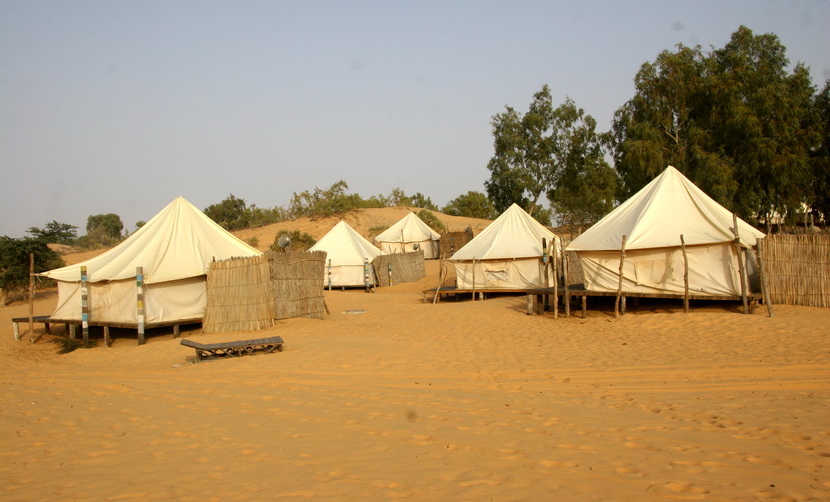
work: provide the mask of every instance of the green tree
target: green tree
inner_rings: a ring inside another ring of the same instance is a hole
[[[43,241],[49,243],[66,244],[77,238],[77,231],[78,227],[69,224],[56,222],[54,219],[52,222],[46,224],[42,230],[36,227],[31,227],[26,231],[35,238]]]
[[[118,243],[122,238],[123,223],[118,215],[113,213],[108,214],[90,215],[88,218],[86,228],[87,234],[86,239],[86,245],[91,246],[109,246]]]
[[[459,196],[449,202],[441,211],[445,214],[453,216],[458,216],[488,219],[493,219],[498,215],[492,204],[485,194],[475,191],[470,191],[465,194]]]
[[[818,128],[818,134],[817,143],[812,152],[813,190],[813,198],[809,205],[815,214],[826,223],[830,223],[830,79],[825,84],[821,92],[817,94],[814,104],[814,110],[815,122]]]
[[[669,165],[674,165],[713,198],[745,219],[755,220],[774,211],[785,213],[797,210],[811,194],[809,147],[816,143],[816,127],[811,122],[812,88],[807,68],[799,64],[788,74],[785,48],[774,34],[754,35],[748,28],[741,26],[724,48],[705,53],[701,48],[678,45],[675,52],[663,51],[653,63],[644,63],[635,79],[635,96],[615,113],[610,143],[620,180],[619,198],[626,198],[641,188]]]
[[[299,194],[295,192],[292,197],[288,212],[291,218],[295,218],[303,216],[328,216],[347,213],[349,210],[362,207],[364,202],[358,194],[347,194],[348,185],[345,181],[339,180],[326,190],[315,187],[313,192],[305,191]]]
[[[567,126],[562,130],[557,151],[557,160],[559,167],[552,187],[548,189],[547,196],[552,205],[552,209],[560,223],[584,227],[599,220],[613,208],[617,181],[616,171],[606,162],[603,145],[604,137],[596,132],[596,121],[582,109],[577,107],[572,100],[566,100],[556,112]],[[550,218],[547,223],[541,218],[537,218],[542,224],[549,224]]]
[[[490,179],[484,183],[490,199],[498,213],[505,210],[515,202],[523,207],[532,215],[541,195],[550,187],[554,180],[556,165],[554,155],[557,130],[554,124],[555,118],[549,86],[544,85],[541,91],[535,93],[527,113],[523,115],[508,105],[505,112],[495,115],[491,122],[494,139],[494,154],[487,166],[491,173]]]
[[[228,197],[218,204],[211,205],[204,209],[203,213],[224,228],[229,231],[247,228],[250,226],[251,218],[251,214],[244,199],[238,198],[231,194]]]
[[[15,239],[4,236],[0,238],[0,290],[5,292],[24,291],[29,287],[29,253],[34,254],[34,272],[38,273],[60,267],[64,265],[63,261],[57,253],[50,249],[45,241],[33,238]]]
[[[416,207],[433,211],[439,211],[438,207],[432,202],[430,198],[426,196],[419,192],[416,192],[410,199],[409,205]]]
[[[498,212],[502,212],[513,203],[517,203],[543,224],[549,225],[554,211],[539,206],[541,196],[545,194],[560,217],[585,222],[596,219],[596,215],[606,211],[611,205],[615,188],[615,177],[611,168],[605,161],[602,137],[596,131],[596,121],[569,98],[554,109],[549,87],[545,85],[540,92],[536,93],[527,113],[522,115],[510,108],[492,118],[495,154],[488,165],[492,177],[484,183],[490,199]]]

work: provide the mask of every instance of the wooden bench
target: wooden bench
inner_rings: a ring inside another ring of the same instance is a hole
[[[284,342],[280,335],[275,337],[247,340],[243,340],[228,342],[204,344],[185,339],[181,340],[181,345],[194,348],[196,353],[196,362],[220,358],[233,357],[240,357],[244,355],[250,355],[256,352],[261,351],[265,353],[270,353],[274,351],[282,351]]]

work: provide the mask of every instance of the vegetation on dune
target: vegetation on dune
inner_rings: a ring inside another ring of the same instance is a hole
[[[310,234],[297,230],[289,231],[284,229],[280,229],[277,234],[274,241],[271,245],[269,249],[276,252],[284,252],[290,250],[295,251],[308,250],[318,242]],[[285,246],[282,245],[284,242]]]

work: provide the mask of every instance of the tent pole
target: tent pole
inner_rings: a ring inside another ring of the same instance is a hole
[[[29,289],[29,326],[30,342],[35,343],[40,336],[36,337],[34,333],[33,308],[35,292],[34,273],[34,253],[29,253],[29,270],[30,274]]]
[[[749,314],[747,292],[747,284],[743,259],[744,254],[740,244],[740,240],[736,214],[733,212],[733,226],[732,230],[735,238],[734,243],[736,254],[738,260],[740,280],[741,282],[741,292],[743,307],[743,314]]]
[[[565,317],[569,319],[570,313],[570,294],[568,273],[569,269],[568,259],[565,250],[564,242],[560,238],[560,245],[563,275],[564,288],[563,301],[565,309]]]
[[[761,282],[762,292],[765,304],[767,305],[768,313],[770,318],[774,317],[773,305],[770,299],[765,267],[765,263],[762,258],[763,244],[764,239],[757,239],[757,244],[755,250],[759,267],[759,271]]]
[[[551,247],[552,251],[551,255],[551,259],[553,270],[553,286],[554,290],[553,299],[553,315],[555,320],[558,319],[558,305],[559,301],[558,294],[558,286],[559,266],[557,254],[557,247],[554,239]]]
[[[619,273],[619,277],[618,288],[615,303],[615,318],[618,318],[620,314],[620,303],[622,291],[623,279],[623,270],[625,255],[626,235],[622,235],[622,240],[620,256]]]
[[[681,245],[681,249],[684,262],[684,312],[687,313],[689,312],[689,292],[688,269],[688,263],[686,250],[684,236],[683,234],[680,234]]]
[[[89,346],[89,311],[87,266],[81,266],[81,290],[82,312],[82,339],[84,348]]]
[[[145,333],[145,311],[144,290],[143,267],[138,266],[136,270],[137,300],[137,330],[138,344],[141,345],[144,343]]]
[[[476,289],[476,279],[475,275],[476,267],[476,260],[477,259],[473,258],[472,280],[472,301],[475,301]]]

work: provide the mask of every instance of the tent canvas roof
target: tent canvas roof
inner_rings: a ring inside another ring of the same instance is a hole
[[[732,213],[712,199],[675,168],[669,165],[663,173],[569,244],[568,250],[579,251],[620,250],[622,237],[626,235],[626,249],[650,249],[680,246],[680,234],[684,236],[685,245],[701,245],[733,242],[734,236],[730,229],[733,225]],[[755,245],[758,238],[763,238],[764,234],[742,220],[738,219],[738,229],[742,244],[748,247]]]
[[[309,250],[312,251],[325,251],[327,255],[327,260],[331,260],[332,266],[355,265],[363,265],[365,259],[371,261],[382,252],[352,228],[345,221],[341,220]]]
[[[434,231],[414,213],[410,212],[403,218],[390,227],[375,238],[375,242],[385,242],[402,243],[419,242],[440,239],[440,235]]]
[[[123,280],[136,277],[136,267],[143,266],[144,282],[149,284],[200,276],[206,274],[211,261],[243,256],[254,256],[262,254],[224,229],[182,197],[178,197],[129,237],[117,246],[102,254],[81,263],[45,272],[40,275],[63,281],[76,282],[80,280],[80,266],[87,266],[88,282]]]
[[[555,235],[534,219],[518,205],[514,203],[478,235],[455,253],[449,260],[453,261],[490,260],[539,257],[543,255],[542,241],[543,237],[549,243],[555,239]]]

